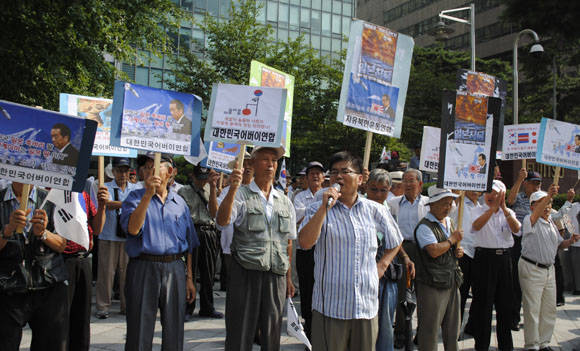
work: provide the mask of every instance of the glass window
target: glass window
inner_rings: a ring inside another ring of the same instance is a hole
[[[327,37],[321,37],[321,49],[324,50],[330,51],[331,49],[331,39]]]
[[[182,0],[181,3],[181,8],[189,12],[192,11],[193,7],[193,1],[191,0]]]
[[[305,8],[302,8],[301,10],[300,25],[301,27],[310,28],[310,10]]]
[[[171,58],[165,55],[164,58],[164,69],[167,70],[169,69],[170,70],[175,68],[175,64],[171,62]]]
[[[294,5],[298,5],[299,7],[300,3],[300,0],[290,0],[290,4]]]
[[[302,7],[305,7],[310,8],[311,6],[311,0],[302,0],[301,3],[302,3]]]
[[[148,80],[149,72],[148,68],[144,67],[136,67],[135,80],[136,83],[141,85],[145,85],[147,86],[149,81]]]
[[[194,0],[194,3],[195,9],[200,10],[206,10],[206,1],[204,0]],[[210,1],[211,2],[214,0]]]
[[[332,51],[335,52],[339,52],[341,48],[341,40],[339,39],[332,39]]]
[[[278,41],[284,43],[286,43],[288,40],[288,30],[284,29],[279,29],[278,32]]]
[[[211,16],[218,17],[218,14],[219,10],[218,1],[213,0],[209,0],[207,6],[207,10]]]
[[[290,7],[289,19],[290,27],[298,29],[296,28],[299,26],[300,16],[299,7],[293,6]]]
[[[204,35],[203,31],[199,30],[194,30],[193,32],[192,49],[195,51],[201,51],[204,47]]]
[[[328,13],[324,13],[323,11],[322,16],[322,34],[325,35],[330,35],[331,33],[331,15]]]
[[[219,0],[220,2],[220,16],[225,17],[225,18],[229,17],[229,12],[231,5],[231,1],[229,0]],[[216,0],[212,0],[214,1]]]
[[[151,55],[151,57],[150,66],[153,67],[158,68],[162,68],[163,62],[162,58],[154,55]]]
[[[191,33],[191,29],[187,28],[180,28],[180,36],[179,34],[180,40],[179,44],[180,50],[190,51],[191,47],[191,39],[192,35]]]
[[[333,4],[332,12],[336,14],[341,14],[342,5],[341,1],[337,1],[335,0],[332,2]]]
[[[321,12],[319,11],[315,11],[313,10],[311,14],[312,21],[311,24],[311,29],[313,33],[320,33],[321,31]]]
[[[140,50],[139,49],[138,54],[137,65],[144,66],[149,66],[149,58],[150,56],[148,51]]]
[[[352,10],[352,6],[351,4],[343,3],[342,14],[346,16],[351,17],[353,16]]]
[[[316,35],[312,35],[311,38],[311,46],[315,49],[320,49],[320,36]]]
[[[270,21],[276,22],[278,18],[278,8],[276,3],[271,1],[268,1],[267,12],[267,20]]]
[[[162,86],[162,77],[163,71],[160,69],[152,69],[150,72],[150,86],[156,88],[161,88]]]
[[[278,19],[278,23],[279,27],[286,28],[288,27],[288,5],[282,4],[280,4],[279,7]]]
[[[172,30],[167,32],[168,37],[170,42],[172,46],[172,50],[177,50],[178,48],[178,34],[174,31],[176,30]]]
[[[312,9],[315,9],[320,10],[321,8],[321,0],[312,0]]]
[[[259,12],[257,16],[257,20],[262,23],[265,23],[266,13],[266,1],[264,0],[258,0],[257,3],[257,7],[258,5]]]
[[[311,35],[308,33],[303,33],[304,39],[304,41],[305,45],[309,45],[310,41],[310,39]]]
[[[326,11],[331,12],[332,5],[332,1],[330,0],[326,0],[322,1],[322,10]]]
[[[350,28],[351,18],[349,17],[343,17],[342,20],[342,32],[344,35],[349,36],[350,34]]]
[[[299,32],[297,31],[290,31],[289,34],[289,41],[295,41],[298,37],[299,36]]]
[[[340,29],[341,21],[341,16],[337,15],[333,15],[332,18],[332,32],[335,34],[339,34],[341,33]]]
[[[165,70],[163,76],[163,82],[164,80],[163,87],[165,89],[169,89],[172,87],[167,83],[175,83],[175,77],[174,73],[170,70]]]

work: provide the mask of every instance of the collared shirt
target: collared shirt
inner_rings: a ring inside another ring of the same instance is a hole
[[[378,247],[377,236],[378,231],[385,235],[385,245],[387,249],[396,248],[402,241],[402,236],[393,218],[385,206],[359,196],[353,206],[349,208],[339,201],[327,212],[315,250],[314,283],[312,308],[329,317],[346,320],[351,319],[373,319],[378,313],[378,287],[379,281],[375,259]],[[301,228],[311,219],[321,205],[321,201],[316,201],[307,210]]]
[[[207,207],[209,201],[210,191],[210,185],[206,184],[202,189],[198,189],[192,182],[192,184],[184,186],[177,193],[184,199],[188,206],[190,211],[191,217],[195,225],[212,225],[216,223],[211,216]],[[200,197],[203,196],[203,199]]]
[[[400,201],[399,210],[397,216],[397,222],[405,240],[410,240],[414,241],[414,231],[416,226],[421,218],[419,218],[418,209],[420,201],[420,196],[419,194],[412,204],[410,201],[409,202],[404,194]]]
[[[2,218],[0,218],[2,225],[1,231],[5,225],[9,223],[10,218],[10,214],[14,211],[20,208],[20,202],[14,193],[12,186],[12,182],[8,182],[7,186],[3,201],[9,203],[9,206],[3,207],[9,211],[1,214]],[[29,194],[29,202],[28,200],[27,208],[31,210],[27,217],[28,221],[32,218],[36,203],[37,196],[36,187],[31,187]],[[24,235],[31,230],[31,225],[29,221],[28,224],[24,229]],[[48,220],[52,222],[52,217]]]
[[[297,223],[304,219],[305,214],[306,210],[310,205],[316,201],[315,195],[308,187],[307,189],[299,193],[294,199],[294,206],[296,213],[296,221]],[[297,249],[302,249],[297,240],[296,245]]]
[[[183,186],[183,185],[175,181],[173,181],[173,182],[169,187],[168,189],[177,193]],[[143,186],[144,188],[144,183]]]
[[[516,219],[521,223],[523,223],[524,218],[532,212],[530,205],[529,198],[526,194],[522,191],[517,194],[514,204],[510,207],[515,213]],[[520,232],[521,234],[521,229]]]
[[[273,210],[274,198],[285,197],[285,195],[272,187],[268,198],[267,199],[258,186],[253,180],[249,185],[249,189],[253,192],[259,194],[268,221],[270,224]],[[237,191],[235,197],[230,218],[230,222],[237,226],[241,225],[247,213],[246,200],[241,192]],[[287,239],[291,240],[296,239],[296,214],[293,206],[289,206],[288,210],[290,211],[290,223],[291,221],[290,232]],[[219,229],[222,230],[226,227],[217,225]]]
[[[475,252],[475,238],[472,232],[472,222],[477,218],[472,218],[473,212],[476,208],[483,206],[477,202],[472,202],[466,195],[464,199],[463,220],[462,224],[463,226],[464,236],[460,246],[464,249],[464,253],[471,258],[474,258]],[[452,209],[450,216],[452,220],[456,223],[458,223],[458,206]]]
[[[438,241],[434,234],[428,226],[422,223],[417,229],[417,240],[421,249],[428,245],[433,244],[437,244]],[[437,223],[442,230],[446,237],[449,238],[450,234],[451,225],[451,221],[449,217],[444,217],[445,227],[430,211],[424,218],[428,219],[429,221]]]
[[[164,203],[157,195],[153,196],[147,209],[144,223],[138,235],[128,234],[125,250],[130,257],[137,257],[142,253],[154,255],[168,255],[189,252],[194,248],[200,245],[187,205],[183,199],[173,191],[168,191],[167,196]],[[128,232],[129,219],[139,204],[146,190],[140,189],[131,192],[122,204],[121,223],[124,230]]]
[[[224,227],[221,227],[221,234],[220,241],[223,253],[226,254],[231,254],[230,246],[232,241],[233,237],[234,230],[232,221],[230,224]],[[217,198],[218,208],[229,191],[230,186],[226,186],[228,187],[223,188],[221,193]]]
[[[540,216],[534,225],[531,224],[531,218],[529,214],[524,219],[522,227],[522,240],[521,244],[522,248],[521,255],[538,263],[549,265],[553,265],[558,250],[558,246],[563,240],[556,226],[553,222],[551,218],[547,221]]]
[[[472,232],[475,238],[474,245],[475,247],[488,248],[502,248],[504,249],[513,247],[514,241],[510,227],[502,210],[500,209],[493,214],[482,228],[478,231],[472,228]],[[489,208],[486,204],[482,206],[474,209],[471,219],[471,223],[472,223],[484,214]],[[509,216],[515,216],[514,211],[508,208]]]
[[[106,221],[102,231],[99,235],[99,240],[114,241],[125,241],[125,238],[117,236],[117,210],[106,210]],[[131,191],[136,190],[138,187],[134,184],[129,182],[128,181],[124,191],[113,179],[113,181],[105,183],[105,186],[107,186],[109,193],[109,200],[118,201],[124,201]],[[115,199],[115,189],[117,189],[118,197],[119,198]],[[121,210],[119,208],[119,213]]]
[[[573,227],[568,229],[574,233],[580,233],[580,203],[578,202],[573,203],[566,201],[564,205],[560,209],[558,212],[558,217],[566,216],[565,223],[569,220],[569,224]],[[576,247],[580,247],[580,241],[578,241],[571,245]]]

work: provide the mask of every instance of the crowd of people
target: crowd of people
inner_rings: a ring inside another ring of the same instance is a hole
[[[162,324],[162,350],[183,350],[185,322],[195,318],[196,296],[200,299],[197,317],[226,319],[225,350],[251,350],[256,342],[264,350],[279,350],[285,300],[299,294],[304,331],[314,350],[384,350],[405,349],[436,350],[440,334],[446,350],[458,350],[461,338],[474,337],[476,350],[489,350],[494,307],[496,312],[498,348],[549,351],[556,318],[556,306],[564,303],[559,250],[567,248],[564,267],[580,266],[580,203],[574,203],[574,188],[567,191],[567,202],[558,211],[552,210],[552,199],[560,191],[556,184],[543,184],[540,174],[522,169],[508,196],[504,182],[495,179],[490,193],[460,192],[430,186],[423,195],[423,182],[428,178],[417,168],[418,154],[407,165],[397,160],[368,172],[360,158],[346,151],[333,154],[327,166],[313,159],[285,189],[275,183],[279,159],[285,154],[284,148],[256,147],[243,156],[243,165],[231,162],[232,172],[222,184],[219,173],[196,164],[184,185],[176,183],[177,168],[171,156],[163,154],[157,176],[152,152],[139,156],[135,171],[127,158],[113,159],[111,180],[99,187],[88,181],[82,196],[90,242],[88,250],[55,231],[55,205],[44,201],[48,190],[32,187],[26,211],[20,209],[23,184],[9,182],[0,194],[0,350],[19,350],[23,327],[28,324],[32,330],[31,350],[89,350],[90,341],[91,296],[95,279],[97,319],[109,319],[113,297],[118,294],[121,314],[126,315],[126,350],[151,350],[158,311]],[[220,288],[227,291],[225,315],[214,308],[214,279],[221,261]],[[566,270],[574,294],[580,295],[580,269]],[[524,345],[514,345],[511,332],[522,327],[520,316],[523,308]],[[464,314],[468,298],[472,297],[469,312]],[[411,324],[416,309],[418,326]]]

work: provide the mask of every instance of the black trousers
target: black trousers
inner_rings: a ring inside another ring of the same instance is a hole
[[[301,314],[305,321],[304,326],[305,333],[309,340],[311,340],[312,310],[312,300],[314,281],[314,247],[309,250],[296,249],[296,266],[298,275],[300,290]]]
[[[495,249],[487,249],[477,248],[472,267],[472,276],[478,279],[472,279],[473,299],[470,311],[478,325],[471,333],[475,338],[475,350],[488,350],[490,345],[492,312],[495,304],[497,326],[496,331],[499,350],[513,350],[513,344],[510,326],[512,318],[513,296],[512,263],[510,250],[502,254],[497,254]]]
[[[564,279],[562,267],[558,254],[557,255],[556,253],[554,266],[555,266],[556,289],[557,302],[565,302],[565,299],[563,294],[564,292]]]
[[[512,307],[512,313],[511,326],[516,326],[520,323],[521,319],[522,295],[521,289],[519,281],[518,264],[521,254],[521,237],[516,236],[512,235],[514,239],[514,245],[511,252],[512,258],[512,264],[514,299]]]
[[[68,341],[66,347],[62,350],[79,351],[88,351],[90,346],[90,330],[92,275],[90,259],[85,257],[65,257],[65,264],[67,268],[69,277],[69,283],[67,291],[66,307],[68,314],[68,318],[66,318],[66,329],[68,332]]]
[[[66,304],[67,286],[63,283],[58,283],[53,286],[45,289],[17,294],[8,294],[0,292],[0,351],[15,351],[19,350],[22,334],[22,328],[28,323],[32,331],[31,351],[60,351],[64,347],[66,335],[65,322],[67,318]]]
[[[217,257],[220,251],[220,245],[217,230],[214,226],[196,225],[195,226],[200,243],[200,246],[194,249],[192,260],[192,271],[195,277],[199,269],[200,281],[200,287],[199,291],[200,299],[200,307],[199,312],[203,314],[214,313],[213,288]],[[186,313],[192,314],[195,309],[196,302],[187,305]]]
[[[460,288],[461,301],[460,303],[461,321],[463,321],[464,312],[467,298],[468,298],[470,288],[472,284],[472,273],[473,259],[465,254],[459,259],[459,265],[463,273],[463,282]],[[472,330],[472,327],[475,327],[473,318],[472,318],[470,313],[468,322],[469,330]]]

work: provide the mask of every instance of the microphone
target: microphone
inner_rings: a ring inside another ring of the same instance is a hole
[[[335,189],[339,192],[341,191],[341,185],[337,183],[335,183],[330,186]],[[334,197],[329,197],[326,207],[329,208],[331,205],[336,199],[332,198]]]

